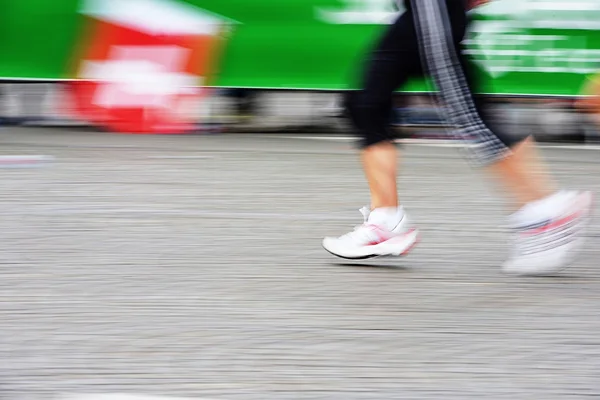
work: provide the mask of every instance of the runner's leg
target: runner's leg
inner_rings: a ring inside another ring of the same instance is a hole
[[[365,224],[350,234],[337,238],[326,238],[322,244],[330,253],[347,258],[365,258],[381,255],[403,255],[416,243],[418,232],[410,227],[403,209],[399,206],[396,183],[398,154],[393,141],[394,135],[390,127],[393,92],[411,77],[421,71],[420,61],[414,26],[414,21],[410,13],[404,13],[385,33],[368,59],[362,90],[349,93],[346,102],[352,123],[361,137],[361,158],[371,194],[371,208],[362,211],[365,217]]]
[[[545,169],[536,152],[532,138],[521,139],[505,134],[498,130],[492,131],[482,119],[481,105],[477,104],[469,86],[469,82],[465,72],[465,63],[458,51],[453,39],[457,31],[466,25],[467,18],[463,0],[412,0],[412,6],[423,59],[429,73],[433,77],[444,104],[448,119],[458,137],[476,144],[468,149],[468,155],[476,164],[486,167],[509,191],[519,209],[510,219],[520,239],[516,242],[510,260],[504,265],[507,272],[531,274],[553,272],[567,266],[572,262],[575,251],[582,245],[583,233],[591,206],[591,193],[567,192],[555,192],[548,180],[540,180],[536,171]]]

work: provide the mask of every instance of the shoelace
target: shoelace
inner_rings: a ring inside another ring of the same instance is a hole
[[[365,232],[365,228],[369,227],[368,223],[368,219],[370,214],[370,207],[364,206],[359,210],[363,217],[363,224],[355,226],[352,231],[342,236],[341,239],[354,239],[362,235],[366,238]]]
[[[368,235],[375,230],[380,228],[375,225],[369,224],[364,222],[363,224],[355,226],[354,230],[342,236],[343,239],[363,239],[367,240],[372,238]]]

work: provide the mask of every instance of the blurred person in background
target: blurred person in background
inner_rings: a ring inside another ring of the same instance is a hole
[[[5,114],[6,104],[5,106],[6,101],[5,86],[5,85],[1,80],[0,83],[0,126],[1,126],[7,123]]]
[[[471,159],[499,182],[512,201],[513,213],[510,217],[510,224],[515,234],[515,240],[510,256],[503,266],[504,272],[529,275],[553,273],[571,265],[583,240],[583,234],[592,206],[592,194],[588,192],[558,190],[539,155],[533,137],[519,138],[491,128],[482,97],[473,95],[479,85],[470,63],[460,50],[468,23],[468,9],[483,2],[462,0],[404,0],[405,11],[385,32],[370,55],[360,91],[349,93],[346,102],[352,122],[361,138],[361,159],[372,197],[370,207],[363,207],[364,223],[342,237],[328,237],[323,240],[323,247],[332,254],[346,259],[363,259],[380,256],[399,256],[407,254],[416,244],[420,233],[410,222],[398,199],[397,186],[397,152],[389,125],[393,92],[413,77],[422,76],[425,72],[432,77],[438,89],[450,125],[454,127],[458,138],[473,143],[466,148]]]
[[[590,117],[595,126],[600,130],[600,71],[588,77],[585,82],[581,91],[581,96],[575,103],[576,107]]]
[[[241,123],[249,123],[256,114],[257,108],[257,91],[250,89],[246,89],[238,88],[236,89],[232,89],[228,91],[228,95],[234,100],[235,104],[235,110],[238,122]]]

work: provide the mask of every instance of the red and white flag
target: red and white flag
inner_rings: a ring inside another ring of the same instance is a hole
[[[85,39],[76,58],[78,81],[71,85],[71,93],[77,115],[88,121],[118,132],[138,133],[179,133],[191,130],[195,117],[188,112],[190,102],[199,101],[203,93],[201,89],[215,71],[211,68],[214,64],[222,38],[221,34],[227,23],[225,19],[175,0],[88,0],[83,11],[89,22]]]

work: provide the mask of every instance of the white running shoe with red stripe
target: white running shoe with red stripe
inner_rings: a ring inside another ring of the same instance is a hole
[[[366,207],[360,210],[364,217],[364,223],[356,228],[351,232],[340,237],[328,237],[323,240],[323,247],[330,253],[341,258],[358,260],[384,256],[403,256],[409,253],[418,242],[419,238],[419,233],[417,229],[409,226],[408,218],[405,215],[392,231],[385,228],[368,222],[370,210]]]
[[[505,262],[503,269],[505,273],[520,275],[546,275],[556,273],[570,266],[576,259],[585,240],[585,235],[590,219],[594,203],[592,192],[585,192],[570,191],[561,194],[561,199],[556,205],[556,209],[553,216],[536,224],[519,225],[517,221],[511,225],[514,230],[514,244],[510,258]]]

